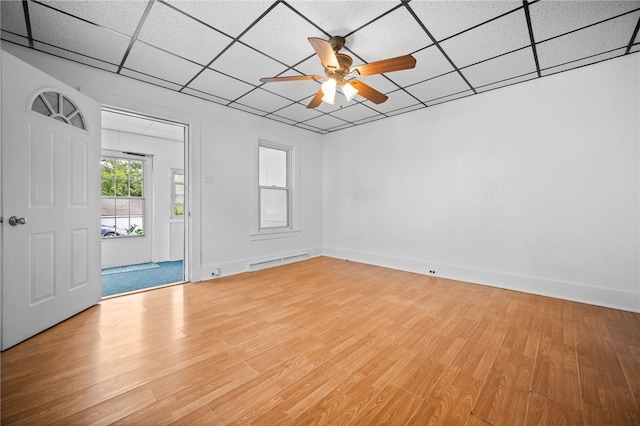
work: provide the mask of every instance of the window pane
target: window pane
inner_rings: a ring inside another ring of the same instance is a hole
[[[115,195],[119,197],[127,197],[129,196],[129,192],[128,179],[124,178],[126,179],[116,179],[115,184]]]
[[[85,126],[84,121],[81,115],[79,114],[77,114],[70,118],[70,120],[71,124],[76,127],[81,129],[85,130]]]
[[[184,175],[182,174],[174,174],[174,182],[179,183],[184,183]]]
[[[174,205],[173,208],[173,215],[176,216],[180,216],[184,215],[184,206],[182,205]]]
[[[52,114],[51,113],[48,108],[43,101],[39,95],[34,101],[32,106],[32,110],[46,116],[50,116]]]
[[[176,195],[175,198],[175,204],[184,205],[184,195]]]
[[[59,104],[59,94],[54,92],[45,92],[44,95],[46,99],[49,103],[55,112],[58,113],[60,112],[58,102]]]
[[[175,187],[175,194],[178,194],[183,195],[184,193],[184,185],[178,184],[176,184]]]
[[[66,98],[63,97],[63,109],[60,113],[67,117],[71,115],[76,109],[74,105]]]
[[[268,186],[287,187],[287,151],[260,146],[259,151],[259,185],[264,186]]]
[[[288,226],[288,190],[272,189],[260,189],[260,214],[261,218],[260,223],[260,228],[280,227],[284,227]]]
[[[142,180],[138,179],[132,179],[130,185],[130,196],[133,197],[142,197],[143,193],[142,182]]]

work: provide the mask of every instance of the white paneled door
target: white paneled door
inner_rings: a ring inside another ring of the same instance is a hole
[[[95,101],[2,50],[2,262],[2,351],[98,303],[101,297],[99,181],[100,153],[100,105]]]

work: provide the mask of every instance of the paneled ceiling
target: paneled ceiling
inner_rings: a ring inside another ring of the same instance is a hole
[[[195,97],[322,134],[327,133],[497,89],[640,51],[640,1],[551,1],[547,0],[459,1],[412,0],[330,1],[289,0],[285,1],[162,0],[20,1],[1,1],[2,41],[13,43]],[[327,38],[333,35],[345,35],[347,42],[341,52],[352,56],[355,66],[410,53],[418,60],[414,69],[360,77],[361,81],[387,95],[389,100],[377,105],[359,95],[348,103],[339,93],[333,106],[324,102],[315,109],[305,108],[324,80],[261,83],[260,77],[324,74],[323,68],[307,37]]]

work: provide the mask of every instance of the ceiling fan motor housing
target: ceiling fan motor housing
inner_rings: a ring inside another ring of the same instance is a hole
[[[325,68],[325,72],[327,76],[336,79],[337,82],[340,83],[344,81],[344,76],[349,74],[353,59],[349,56],[345,54],[340,53],[336,53],[336,58],[338,62],[339,66],[337,69]]]

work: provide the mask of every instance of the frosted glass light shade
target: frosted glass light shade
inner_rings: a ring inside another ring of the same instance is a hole
[[[324,95],[321,100],[330,104],[334,104],[336,88],[336,80],[330,78],[321,85],[321,89]]]
[[[350,83],[345,83],[342,87],[343,94],[345,95],[347,102],[351,101],[355,96],[358,92],[358,90],[353,87]]]

